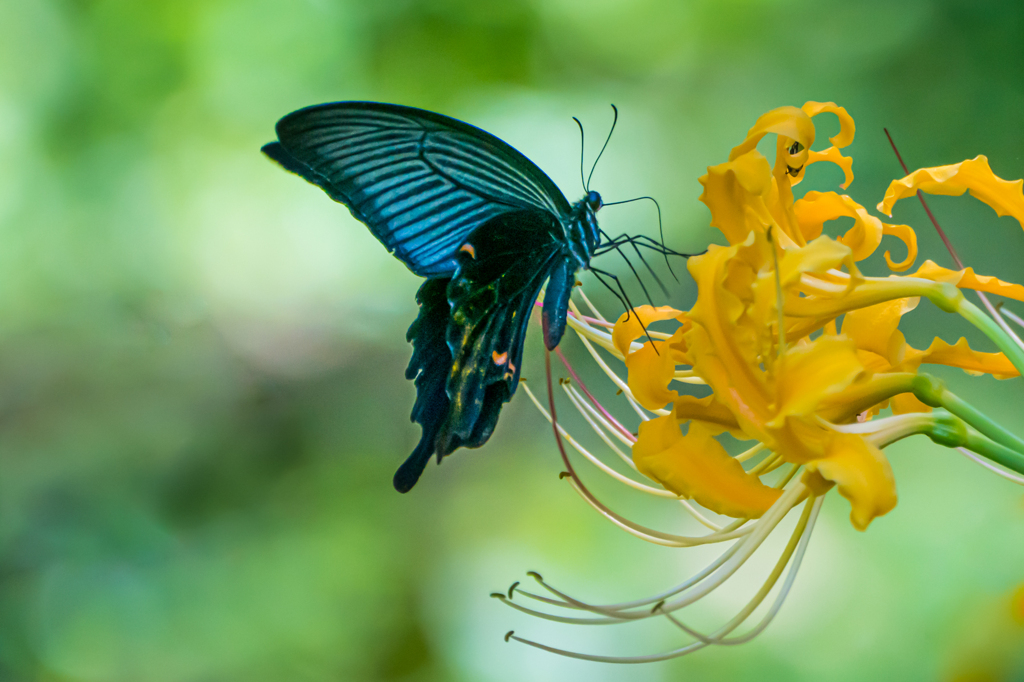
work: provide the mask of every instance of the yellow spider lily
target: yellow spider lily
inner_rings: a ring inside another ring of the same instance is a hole
[[[699,294],[690,311],[641,305],[609,323],[580,292],[589,316],[572,304],[569,324],[640,420],[634,430],[597,401],[566,361],[572,379],[561,383],[564,394],[628,471],[611,466],[556,423],[556,433],[602,471],[636,490],[678,502],[711,532],[693,537],[667,533],[633,522],[598,500],[565,458],[571,484],[592,507],[622,529],[642,539],[673,548],[728,541],[732,546],[712,565],[678,587],[651,598],[622,604],[596,605],[567,595],[533,573],[548,597],[517,588],[495,595],[521,611],[563,622],[611,623],[663,616],[696,641],[664,654],[628,658],[572,653],[509,634],[510,638],[557,653],[593,660],[640,662],[674,657],[713,644],[739,643],[758,634],[774,616],[789,588],[824,497],[834,488],[851,503],[851,523],[861,531],[897,505],[896,482],[883,448],[902,438],[921,433],[976,460],[979,454],[1005,468],[982,462],[1005,478],[1024,483],[1024,440],[1000,428],[920,369],[935,363],[1000,378],[1017,377],[1024,366],[1024,347],[966,299],[961,290],[975,290],[1024,301],[1024,287],[975,273],[972,269],[948,270],[928,260],[912,275],[865,276],[857,265],[881,247],[886,236],[901,240],[907,255],[898,262],[884,252],[890,271],[906,272],[918,257],[916,235],[910,226],[885,223],[848,195],[828,192],[793,193],[811,164],[830,161],[844,170],[843,190],[853,181],[852,160],[841,152],[853,142],[855,125],[846,110],[832,103],[809,102],[802,107],[782,107],[762,115],[724,163],[708,168],[700,198],[727,242],[687,261]],[[804,507],[791,538],[764,584],[737,616],[712,633],[697,632],[674,615],[726,582],[792,509]],[[973,196],[1024,224],[1024,182],[998,179],[983,156],[960,164],[916,171],[892,184],[877,209],[888,215],[896,201],[917,192]],[[910,346],[898,326],[925,299],[978,325],[1003,352],[971,350],[964,338],[952,344],[937,338],[923,351]],[[841,129],[825,150],[813,151],[816,115],[837,115]],[[788,565],[790,573],[762,621],[742,636],[733,634],[770,594]],[[590,616],[556,616],[513,601],[515,594]],[[854,225],[837,239],[822,234],[825,223],[851,217]],[[776,135],[776,158],[772,165],[756,148],[768,134]],[[688,393],[688,385],[706,386],[703,398]],[[730,454],[732,441],[747,442],[746,451]],[[538,398],[525,388],[540,410],[553,420]]]

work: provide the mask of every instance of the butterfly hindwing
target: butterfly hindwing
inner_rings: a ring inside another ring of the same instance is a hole
[[[457,253],[458,269],[452,280],[430,280],[419,289],[420,313],[407,334],[415,347],[406,377],[416,378],[417,398],[412,418],[422,425],[422,440],[395,477],[396,488],[403,492],[412,487],[433,452],[440,458],[460,447],[479,447],[490,437],[504,403],[511,399],[518,384],[527,327],[532,308],[545,281],[560,269],[566,257],[557,238],[562,228],[549,214],[532,209],[499,215],[473,232]],[[444,309],[439,291],[444,286],[448,317],[442,346],[439,330]]]
[[[448,278],[427,279],[416,294],[420,309],[419,314],[408,330],[407,338],[413,345],[413,355],[406,371],[406,378],[415,381],[417,396],[411,415],[412,421],[419,423],[422,429],[420,442],[396,473],[393,482],[399,492],[406,492],[414,486],[435,450],[436,437],[448,414],[449,402],[447,391],[447,382],[453,358],[447,344],[447,333],[450,317],[450,306],[447,296]]]
[[[475,127],[435,113],[409,107],[369,102],[341,102],[304,108],[283,117],[277,124],[278,141],[264,146],[264,152],[278,163],[324,189],[332,198],[348,206],[355,217],[366,224],[374,235],[415,273],[427,277],[452,276],[456,266],[455,253],[472,232],[498,215],[529,209],[545,212],[559,218],[569,215],[569,202],[542,170],[503,141]]]

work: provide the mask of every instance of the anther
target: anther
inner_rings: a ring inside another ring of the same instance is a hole
[[[533,578],[539,582],[543,582],[543,580],[542,576],[538,573],[534,571],[529,571],[528,570],[527,575]]]
[[[508,642],[511,637],[513,636],[514,632],[514,630],[509,630],[504,637],[504,642]]]
[[[515,589],[520,583],[519,581],[515,581],[508,589],[508,593],[507,595],[510,600],[513,598],[513,593]]]
[[[571,473],[567,471],[563,471],[559,473],[559,480],[561,480],[567,477],[571,477]]]
[[[659,612],[665,603],[665,600],[661,600],[652,607],[651,612],[653,614]]]
[[[504,600],[506,598],[504,593],[499,593],[495,592],[490,594],[490,597],[499,599]]]

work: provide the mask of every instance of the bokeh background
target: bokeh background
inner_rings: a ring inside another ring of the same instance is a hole
[[[914,439],[890,448],[901,503],[862,534],[850,528],[846,501],[830,496],[792,596],[771,628],[751,644],[638,668],[578,663],[501,640],[507,630],[585,652],[650,653],[676,645],[671,625],[577,629],[530,620],[487,597],[532,570],[595,600],[629,599],[665,587],[700,566],[708,554],[651,547],[622,533],[586,508],[566,484],[547,426],[521,393],[506,409],[496,434],[482,451],[459,451],[404,497],[391,490],[390,476],[419,438],[408,417],[415,391],[403,378],[417,280],[336,203],[259,155],[278,118],[299,106],[344,98],[392,101],[442,111],[494,132],[541,165],[574,201],[579,190],[577,115],[587,127],[589,164],[618,104],[621,122],[592,182],[608,201],[653,193],[662,203],[669,246],[697,252],[719,237],[709,226],[696,177],[723,159],[761,112],[781,105],[834,99],[857,119],[853,197],[873,207],[899,169],[881,131],[888,125],[912,167],[952,163],[984,152],[1002,177],[1024,177],[1024,5],[1015,0],[842,1],[777,0],[6,0],[0,4],[0,679],[60,681],[407,681],[1024,679],[1024,627],[1011,616],[1011,594],[1024,580],[1024,493],[951,452]],[[932,204],[967,263],[1008,280],[1023,280],[1024,232],[971,199],[936,198]],[[1021,384],[946,374],[956,390],[1020,434]],[[638,203],[601,212],[608,231],[657,234],[652,207]],[[907,335],[920,348],[936,333],[952,342],[969,329],[921,306]],[[895,217],[918,228],[923,256],[951,264],[916,203],[906,201]],[[710,624],[746,600],[755,574],[697,614]],[[840,173],[822,169],[808,185],[832,190]],[[685,306],[694,294],[685,275],[671,300]],[[541,378],[534,330],[526,376]],[[697,529],[665,511],[664,525],[683,532]],[[611,315],[615,303],[583,278]]]

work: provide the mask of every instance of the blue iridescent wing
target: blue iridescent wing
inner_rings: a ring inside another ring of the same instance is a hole
[[[455,273],[457,251],[473,231],[496,216],[513,211],[538,210],[564,221],[570,212],[569,203],[548,176],[522,154],[489,133],[454,119],[412,107],[368,102],[340,102],[303,108],[284,117],[275,126],[279,141],[265,145],[263,151],[282,166],[324,189],[333,199],[346,205],[355,217],[368,226],[372,233],[416,274],[427,277],[450,277]]]

